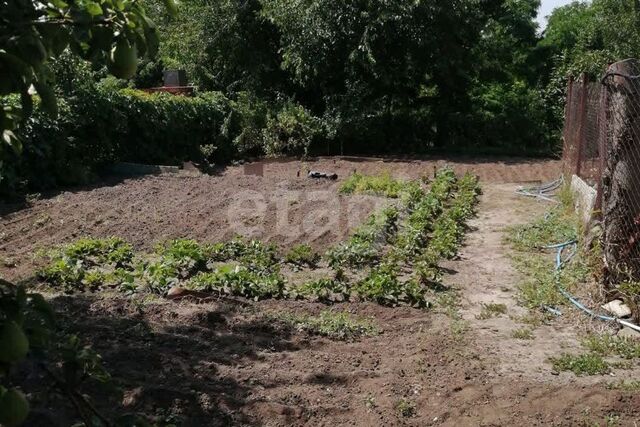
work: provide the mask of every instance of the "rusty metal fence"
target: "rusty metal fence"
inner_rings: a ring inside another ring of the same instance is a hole
[[[569,81],[565,114],[565,123],[563,133],[564,144],[563,151],[563,171],[565,176],[577,175],[595,188],[601,176],[600,143],[601,119],[601,98],[603,87],[600,82],[590,81],[585,74],[576,80],[572,78]]]
[[[597,189],[596,216],[602,224],[606,273],[609,283],[640,282],[640,60],[627,60],[611,65],[600,81],[591,81],[584,75],[577,79],[570,79],[568,87],[564,129],[563,172],[568,180],[575,174]]]

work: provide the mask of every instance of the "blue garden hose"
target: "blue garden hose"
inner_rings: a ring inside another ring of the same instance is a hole
[[[603,321],[610,322],[614,322],[640,332],[640,326],[631,323],[625,320],[615,317],[607,316],[598,314],[588,308],[566,290],[562,286],[560,282],[560,272],[564,267],[577,253],[577,240],[574,239],[567,242],[557,244],[544,247],[544,249],[556,249],[555,283],[558,291],[576,307],[591,317]],[[532,197],[557,203],[557,200],[551,198],[553,192],[562,186],[564,182],[563,176],[555,181],[532,188],[527,188],[521,187],[516,190],[517,194],[528,197]],[[545,306],[541,307],[557,316],[562,316],[563,313],[555,307]],[[572,252],[564,260],[562,257],[564,250],[569,247],[572,247]]]
[[[559,274],[564,267],[575,255],[577,251],[577,240],[572,240],[567,242],[543,247],[546,249],[556,249],[556,255],[555,278],[557,288],[559,292],[575,306],[590,316],[603,321],[616,321],[616,318],[597,314],[585,306],[578,300],[561,286]],[[572,247],[572,253],[565,259],[562,258],[563,253],[567,247]]]

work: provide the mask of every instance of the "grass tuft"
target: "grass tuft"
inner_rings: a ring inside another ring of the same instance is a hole
[[[488,303],[490,304],[483,304],[481,312],[476,318],[481,320],[485,320],[503,315],[507,313],[507,308],[505,304]]]
[[[521,340],[533,340],[534,338],[533,332],[530,329],[526,328],[521,328],[523,329],[518,329],[513,331],[512,336],[513,338]]]

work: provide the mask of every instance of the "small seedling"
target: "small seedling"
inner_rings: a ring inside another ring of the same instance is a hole
[[[397,411],[399,415],[403,417],[408,418],[415,416],[416,412],[416,408],[414,403],[408,400],[403,398],[398,401],[395,406]]]

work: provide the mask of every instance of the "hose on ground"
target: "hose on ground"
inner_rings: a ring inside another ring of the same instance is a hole
[[[519,187],[516,191],[517,194],[527,197],[530,197],[552,202],[557,203],[557,200],[553,199],[553,193],[561,187],[564,183],[564,178],[560,177],[559,179],[533,187]]]
[[[555,283],[558,291],[576,307],[591,317],[603,321],[614,322],[640,332],[640,326],[631,323],[625,320],[618,318],[599,314],[588,308],[565,289],[562,286],[560,282],[560,274],[562,270],[567,264],[577,253],[577,240],[572,240],[567,242],[554,245],[546,246],[545,249],[556,249]],[[560,311],[552,307],[543,307],[556,315],[563,315]],[[563,259],[563,253],[567,248],[571,248],[571,252],[567,257]]]

